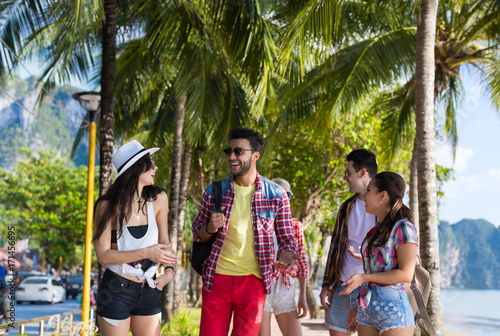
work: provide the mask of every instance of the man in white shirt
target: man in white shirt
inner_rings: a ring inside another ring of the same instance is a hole
[[[351,334],[348,330],[347,323],[347,317],[352,307],[356,304],[359,288],[347,295],[338,295],[346,287],[341,284],[355,274],[364,272],[361,260],[354,257],[353,253],[359,253],[359,248],[368,231],[376,225],[376,216],[366,213],[365,208],[364,194],[370,181],[377,173],[376,157],[371,151],[364,149],[359,149],[351,152],[346,158],[347,164],[343,179],[347,182],[349,189],[354,195],[342,204],[337,215],[324,275],[322,289],[320,294],[321,304],[327,311],[325,323],[329,330],[331,336],[347,336]]]

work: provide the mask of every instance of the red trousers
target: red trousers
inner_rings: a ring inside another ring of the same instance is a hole
[[[202,290],[202,310],[200,330],[200,336],[219,336],[228,335],[232,315],[234,310],[232,335],[239,336],[258,335],[259,330],[264,308],[266,296],[263,281],[252,275],[244,276],[230,276],[216,273],[211,291]]]

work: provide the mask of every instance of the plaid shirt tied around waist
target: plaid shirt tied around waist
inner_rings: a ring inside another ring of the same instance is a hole
[[[398,268],[397,247],[410,243],[418,244],[418,236],[417,231],[414,225],[405,218],[396,222],[391,232],[387,243],[383,246],[377,247],[373,247],[371,253],[366,250],[367,238],[373,234],[376,228],[372,228],[368,233],[362,244],[362,252],[364,256],[364,266],[365,272],[370,273],[383,272],[392,270]],[[372,291],[374,286],[390,287],[389,288],[404,290],[404,286],[402,283],[392,284],[383,284],[372,282],[364,282],[361,286],[358,303],[362,308],[367,308],[370,303]]]
[[[274,269],[273,281],[277,282],[280,276],[283,275],[284,282],[288,291],[291,287],[290,277],[294,279],[298,277],[307,278],[309,277],[309,272],[305,250],[303,232],[302,223],[298,220],[293,217],[294,232],[296,232],[296,236],[298,243],[298,251],[301,256],[300,260],[296,260],[292,268],[286,269]]]
[[[280,186],[257,174],[254,193],[252,197],[251,211],[253,228],[255,240],[255,253],[261,269],[261,273],[267,295],[270,291],[273,274],[273,264],[276,253],[273,241],[273,236],[275,232],[278,242],[278,255],[287,250],[297,254],[297,240],[293,225],[289,200],[284,190]],[[223,227],[218,230],[209,258],[203,263],[203,281],[205,290],[210,291],[213,283],[218,259],[227,231],[235,196],[233,176],[222,181],[222,206],[224,206],[225,221]],[[212,192],[212,184],[203,193],[200,209],[197,216],[192,225],[192,233],[196,241],[202,242],[198,235],[199,230],[210,221],[211,213],[215,210]]]

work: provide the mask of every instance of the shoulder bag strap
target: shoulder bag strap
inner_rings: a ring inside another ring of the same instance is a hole
[[[436,336],[435,330],[431,322],[422,298],[421,294],[418,290],[416,280],[416,270],[411,283],[411,289],[418,307],[418,312],[415,320],[421,318],[425,325],[425,328],[429,336]]]

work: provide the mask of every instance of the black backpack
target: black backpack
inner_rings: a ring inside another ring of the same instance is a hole
[[[202,266],[206,259],[210,256],[213,244],[217,235],[217,231],[208,241],[204,242],[199,242],[193,241],[191,257],[191,264],[193,268],[198,274],[202,275]],[[212,183],[212,193],[216,212],[220,212],[220,209],[222,201],[222,181],[216,181]]]

